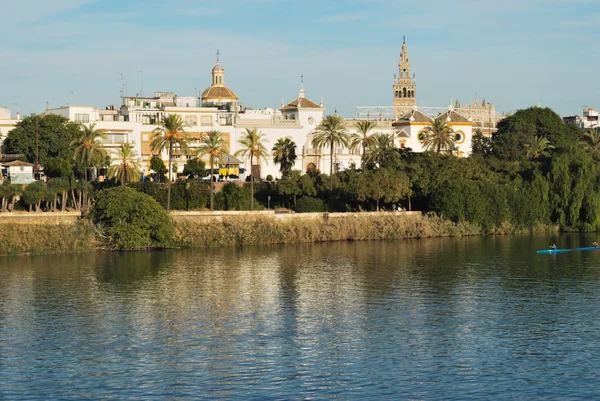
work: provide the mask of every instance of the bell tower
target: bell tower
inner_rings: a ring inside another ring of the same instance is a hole
[[[414,75],[411,78],[410,71],[410,63],[405,38],[403,37],[402,51],[401,51],[399,63],[399,72],[398,76],[394,78],[393,88],[394,102],[394,112],[395,118],[399,118],[402,115],[412,110],[416,107],[416,79]]]
[[[220,64],[220,53],[218,49],[217,52],[216,66],[212,69],[212,86],[215,87],[223,87],[225,86],[224,79],[225,73],[224,69]]]

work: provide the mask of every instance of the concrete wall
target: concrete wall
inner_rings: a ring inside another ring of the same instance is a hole
[[[0,213],[0,228],[3,224],[20,225],[49,225],[74,224],[81,216],[81,212],[50,212],[46,213],[42,212],[7,212],[3,213]]]

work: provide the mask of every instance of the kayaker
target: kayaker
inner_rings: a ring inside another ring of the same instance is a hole
[[[552,243],[554,244],[551,244],[549,248],[552,250],[556,250],[557,248],[556,244]]]
[[[595,240],[594,242],[593,240],[592,245],[593,246],[596,248],[598,248],[598,244]]]

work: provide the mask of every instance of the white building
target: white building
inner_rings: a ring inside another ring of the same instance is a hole
[[[577,115],[573,116],[564,117],[563,120],[566,124],[573,124],[580,128],[585,130],[598,129],[600,128],[599,119],[599,113],[594,109],[590,107],[584,107],[582,116]]]
[[[250,166],[246,159],[246,171],[260,171],[260,176],[280,177],[279,166],[272,163],[271,149],[278,139],[288,137],[297,144],[297,158],[294,168],[304,171],[312,167],[329,174],[331,156],[328,148],[314,149],[312,145],[313,134],[322,121],[325,110],[322,99],[318,104],[306,97],[303,82],[297,96],[279,109],[250,110],[245,108],[234,91],[225,85],[225,71],[217,56],[217,62],[211,73],[211,85],[196,96],[178,96],[172,92],[155,92],[152,97],[123,96],[121,107],[109,106],[105,110],[88,107],[71,106],[47,110],[48,113],[63,115],[72,121],[88,124],[96,123],[96,127],[108,134],[104,145],[113,154],[122,143],[128,142],[134,146],[146,174],[150,173],[150,160],[152,156],[150,145],[154,131],[163,117],[170,114],[180,115],[185,124],[192,151],[200,146],[200,138],[213,130],[220,131],[229,147],[228,152],[234,155],[239,148],[239,141],[247,130],[257,129],[264,135],[269,157],[260,160],[260,168]],[[451,106],[442,110],[436,110],[435,115],[417,109],[415,100],[416,80],[410,77],[410,66],[405,42],[402,47],[399,66],[401,75],[410,81],[405,100],[403,88],[399,89],[400,81],[394,80],[394,99],[393,114],[388,119],[376,114],[360,117],[376,121],[376,126],[372,132],[393,134],[395,145],[400,148],[410,148],[417,153],[423,151],[423,134],[435,118],[441,118],[454,129],[458,156],[469,156],[471,149],[471,138],[478,123]],[[334,164],[342,170],[353,165],[360,166],[360,150],[334,149]],[[173,158],[180,173],[189,156],[175,150]],[[354,124],[357,119],[347,119],[349,133],[357,132]],[[162,158],[167,163],[167,153],[163,151]]]
[[[7,108],[0,108],[0,147],[1,147],[9,131],[16,127],[17,123],[20,121],[20,117],[17,112],[17,117],[13,119],[11,114],[11,110]]]

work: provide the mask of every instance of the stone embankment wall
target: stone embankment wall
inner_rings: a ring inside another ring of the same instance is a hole
[[[4,213],[0,213],[0,225],[10,224],[11,225],[50,225],[73,224],[81,217],[81,212],[6,212]]]

